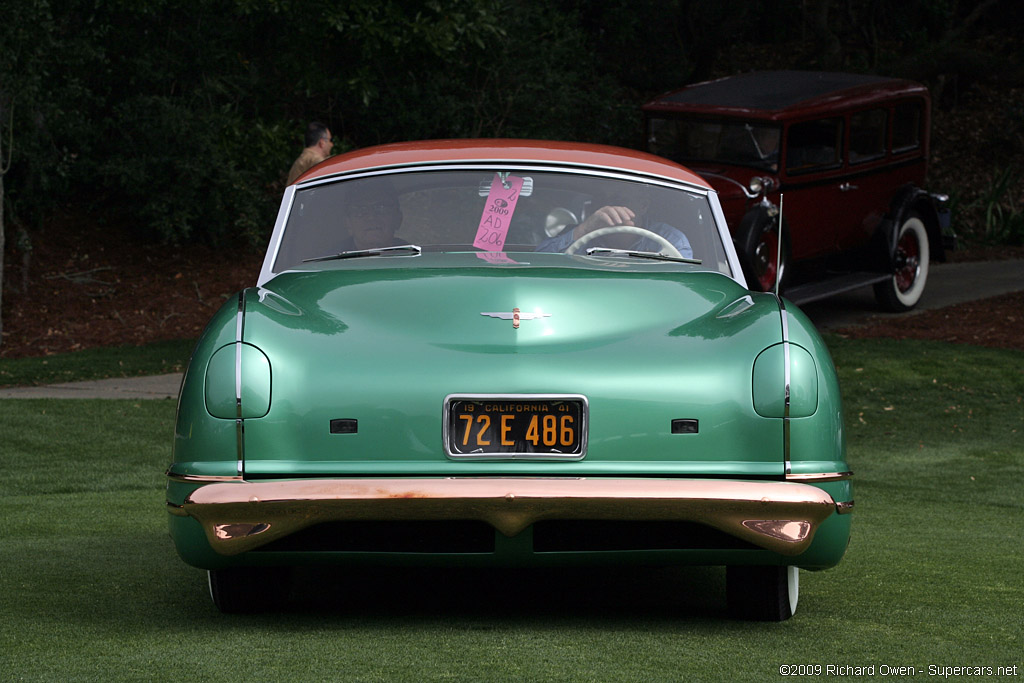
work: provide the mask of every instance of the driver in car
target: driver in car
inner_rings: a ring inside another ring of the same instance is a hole
[[[373,249],[399,245],[405,243],[394,235],[402,225],[403,215],[390,182],[369,180],[361,182],[358,186],[358,194],[353,190],[351,201],[346,204],[346,211],[339,216],[341,225],[347,232],[347,238],[343,240],[341,246],[343,251]]]
[[[679,230],[662,222],[648,222],[645,215],[649,204],[646,198],[633,193],[609,198],[608,203],[595,211],[579,224],[567,227],[561,234],[541,242],[535,250],[543,252],[564,252],[574,243],[595,230],[622,226],[637,227],[664,237],[677,249],[683,258],[693,258],[693,252],[687,237]],[[657,242],[640,234],[624,230],[603,235],[588,243],[586,247],[595,246],[635,251],[656,252],[662,251],[662,246]]]

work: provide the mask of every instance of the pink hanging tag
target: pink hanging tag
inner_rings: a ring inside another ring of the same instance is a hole
[[[486,251],[499,252],[503,250],[510,223],[516,207],[524,180],[520,177],[508,176],[503,182],[501,176],[496,173],[489,192],[473,246]]]
[[[518,262],[514,261],[505,252],[480,252],[476,254],[478,258],[493,264],[514,264],[518,265]]]

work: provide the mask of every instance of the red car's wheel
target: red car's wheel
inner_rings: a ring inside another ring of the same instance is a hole
[[[788,246],[785,233],[783,233],[781,259],[779,249],[779,225],[777,219],[762,214],[749,225],[744,234],[738,247],[743,258],[749,287],[758,291],[774,291],[777,279],[781,280],[785,278],[788,261]]]
[[[753,259],[759,287],[763,291],[769,291],[774,288],[779,265],[778,258],[778,236],[776,230],[766,230],[760,234],[760,238],[755,249]]]
[[[891,278],[875,285],[875,296],[880,305],[886,310],[899,312],[909,310],[918,303],[924,291],[928,275],[930,259],[930,251],[927,233],[924,223],[918,214],[912,212],[906,215],[900,227],[893,256],[894,271]]]

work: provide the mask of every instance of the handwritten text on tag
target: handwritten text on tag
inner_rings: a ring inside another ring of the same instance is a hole
[[[495,174],[479,225],[473,246],[488,251],[502,251],[505,243],[510,223],[514,213],[524,181],[522,177],[508,176],[503,183],[499,175]]]

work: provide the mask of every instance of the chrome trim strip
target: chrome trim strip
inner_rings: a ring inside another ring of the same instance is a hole
[[[761,194],[761,192],[752,192],[748,186],[738,181],[723,174],[715,173],[708,171],[703,171],[701,174],[702,177],[713,177],[733,185],[740,189],[748,200],[753,199],[757,199]]]
[[[268,281],[274,277],[273,266],[279,252],[285,226],[290,215],[296,190],[296,185],[291,185],[285,188],[272,234],[256,285],[261,287]]]
[[[513,320],[517,318],[526,321],[551,317],[552,313],[522,311],[515,307],[512,311],[506,312],[480,312],[481,316],[489,317],[504,320]]]
[[[853,470],[843,472],[799,473],[786,475],[786,481],[801,483],[823,483],[851,479],[854,475]],[[241,482],[245,479],[239,475],[215,475],[177,474],[169,470],[164,474],[171,480],[184,483],[204,483]]]
[[[244,319],[244,291],[239,293],[238,306],[236,317],[235,354],[235,381],[236,415],[237,419],[242,419],[241,394],[241,349]]]
[[[413,479],[331,479],[214,483],[192,492],[181,507],[202,526],[212,550],[227,557],[249,551],[313,525],[328,521],[381,520],[477,520],[486,522],[506,536],[513,537],[537,521],[556,519],[693,521],[705,524],[759,547],[791,557],[807,550],[819,525],[837,511],[836,501],[821,488],[799,483],[677,479],[630,479],[542,477],[456,477]]]
[[[168,471],[166,474],[167,478],[173,481],[184,483],[198,483],[202,484],[232,482],[239,482],[243,481],[243,477],[236,475],[206,475],[184,474],[179,474]]]
[[[732,237],[722,209],[717,192],[712,190],[707,196],[714,218],[731,273],[726,275],[745,288],[748,288],[735,248],[729,248],[732,243]]]
[[[174,516],[184,517],[188,517],[189,515],[185,510],[183,506],[172,503],[168,501],[166,502],[166,506],[168,513]]]
[[[852,513],[854,505],[854,501],[850,501],[836,502],[836,510],[838,514],[848,514]]]
[[[236,446],[237,469],[238,477],[241,478],[244,473],[244,419],[236,419]]]
[[[501,461],[515,460],[548,461],[576,461],[583,460],[587,453],[589,425],[589,403],[587,397],[581,394],[492,394],[456,393],[445,396],[443,403],[442,446],[447,457],[453,460],[478,460]],[[448,450],[450,432],[449,419],[451,401],[460,399],[471,400],[491,400],[512,401],[573,400],[582,401],[583,406],[582,415],[583,423],[580,427],[580,454],[572,454],[562,455],[546,453],[518,453],[484,454],[479,455],[454,453]]]
[[[642,179],[646,182],[676,188],[682,188],[706,195],[715,191],[705,186],[668,176],[599,165],[565,162],[543,162],[535,159],[495,158],[491,159],[482,158],[452,161],[414,162],[371,168],[350,170],[316,178],[291,187],[297,189],[305,189],[326,183],[355,178],[382,175],[390,175],[415,171],[493,171],[495,165],[514,166],[515,171],[544,172],[568,172],[586,175],[631,180]]]
[[[784,404],[784,417],[788,421],[790,417],[791,407],[791,383],[792,383],[790,362],[791,363],[789,335],[788,332],[788,314],[784,307],[781,311],[783,333],[784,369],[784,389],[785,393]]]
[[[795,474],[786,473],[786,481],[813,483],[819,483],[845,480],[853,477],[853,471],[848,471],[844,472],[816,473]]]
[[[238,308],[236,321],[235,364],[236,427],[236,445],[237,471],[240,477],[244,470],[244,426],[242,414],[242,408],[241,387],[242,379],[241,356],[244,331],[244,305],[245,289],[238,294]]]
[[[791,455],[791,420],[790,416],[791,404],[791,386],[790,349],[788,315],[784,301],[777,293],[776,295],[780,308],[780,315],[782,330],[782,340],[784,356],[784,415],[783,419],[784,459],[784,470],[787,477],[792,470]]]

